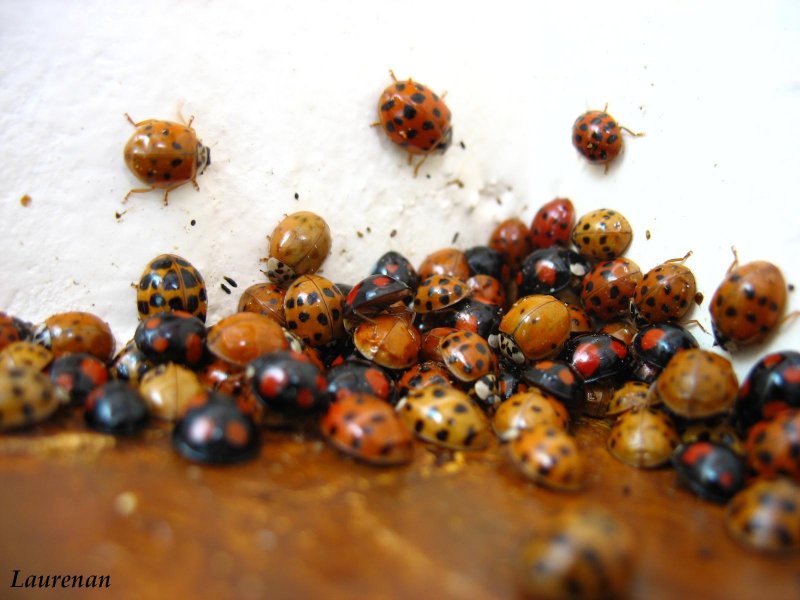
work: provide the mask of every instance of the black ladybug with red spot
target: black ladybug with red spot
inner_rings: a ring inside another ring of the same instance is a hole
[[[200,319],[184,311],[161,312],[140,322],[134,335],[134,341],[138,349],[149,359],[157,363],[164,363],[171,362],[192,367],[197,365],[203,360],[206,335],[206,327]]]
[[[353,287],[346,296],[343,309],[345,319],[352,321],[356,319],[361,320],[375,316],[397,302],[404,302],[413,296],[413,291],[407,284],[389,275],[373,274],[362,280]]]
[[[109,379],[109,372],[104,362],[88,353],[76,353],[62,356],[56,359],[49,368],[49,374],[52,382],[67,395],[71,404],[78,405],[83,405],[87,397],[94,389],[106,383]]]
[[[592,383],[624,377],[630,372],[631,358],[628,347],[624,342],[608,334],[600,333],[590,333],[576,336],[569,341],[565,347],[563,354],[563,359],[578,371],[586,383]]]
[[[344,395],[358,393],[369,394],[388,402],[392,401],[394,393],[394,383],[384,370],[370,361],[358,359],[349,359],[329,369],[327,373],[328,391],[333,402]]]
[[[634,363],[632,373],[634,378],[648,383],[652,383],[675,354],[681,350],[700,347],[697,341],[687,329],[675,323],[665,322],[644,326],[637,333],[632,341],[631,348]]]
[[[696,441],[677,448],[672,457],[672,462],[680,481],[694,493],[702,498],[719,503],[725,503],[744,486],[746,476],[745,461],[726,445],[705,441]]]
[[[327,379],[318,368],[306,355],[293,351],[278,351],[262,355],[249,363],[245,371],[245,376],[256,396],[268,409],[287,417],[304,417],[318,415],[326,410],[330,402]]]
[[[516,277],[520,296],[535,294],[555,294],[569,287],[579,290],[583,277],[591,268],[590,261],[576,252],[557,246],[552,246],[533,251],[524,258]]]
[[[380,257],[372,270],[372,274],[387,275],[404,283],[410,288],[415,291],[419,283],[419,276],[416,270],[409,260],[399,253],[394,251],[389,251]]]
[[[735,413],[738,427],[742,433],[746,433],[751,426],[764,419],[773,417],[785,410],[792,408],[800,408],[800,352],[792,350],[771,353],[763,357],[753,366],[741,385],[735,407]]]

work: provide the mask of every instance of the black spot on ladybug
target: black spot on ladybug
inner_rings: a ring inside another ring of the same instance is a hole
[[[166,303],[165,299],[162,295],[158,294],[153,294],[149,299],[149,303],[151,307],[158,308],[163,307]]]
[[[325,326],[329,323],[327,315],[323,313],[319,313],[317,316],[317,322],[321,325]]]
[[[438,440],[443,442],[447,440],[449,436],[449,431],[445,429],[440,429],[442,430],[437,431],[435,435]]]
[[[441,398],[445,396],[446,395],[446,391],[441,388],[437,388],[433,390],[433,396],[437,398]]]
[[[410,98],[412,101],[418,104],[422,104],[426,99],[425,95],[421,93],[416,93],[412,95],[411,94]]]
[[[406,84],[401,82],[399,82],[395,84],[395,86],[396,90],[401,92],[405,90],[406,86]]]
[[[172,167],[177,167],[181,165],[183,161],[184,160],[180,158],[176,158],[171,161],[171,162]]]
[[[415,421],[414,426],[414,431],[418,433],[422,431],[424,427],[424,421],[420,419],[419,419]]]
[[[413,129],[409,129],[406,134],[407,139],[413,139],[417,136],[418,132],[417,130]]]
[[[306,312],[301,312],[298,316],[299,321],[303,323],[307,322],[310,318],[310,314]]]
[[[388,111],[390,110],[394,107],[395,103],[395,99],[391,99],[387,101],[381,106],[381,111]]]
[[[438,107],[434,107],[432,111],[433,115],[438,118],[441,117],[441,112],[439,108]]]
[[[413,107],[409,105],[405,105],[403,109],[403,113],[404,117],[408,120],[410,120],[414,119],[417,113],[417,110]]]

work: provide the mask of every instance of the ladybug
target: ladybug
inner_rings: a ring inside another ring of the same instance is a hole
[[[631,348],[634,363],[633,367],[632,376],[645,382],[652,383],[677,352],[687,349],[698,348],[699,344],[693,335],[682,326],[667,322],[648,325],[640,329],[634,337]]]
[[[424,154],[423,160],[418,163],[414,170],[415,175],[429,154],[436,152],[444,153],[451,144],[453,132],[451,121],[451,113],[441,97],[425,86],[410,79],[404,82],[397,79],[391,70],[390,75],[393,81],[382,93],[378,102],[378,111],[379,121],[374,125],[380,125],[389,139],[409,153],[409,165],[414,154]]]
[[[237,310],[239,312],[252,312],[264,315],[270,317],[283,327],[286,324],[285,319],[284,305],[285,290],[272,283],[257,283],[250,286],[243,291],[239,300]]]
[[[592,324],[591,319],[587,313],[579,306],[571,304],[566,304],[570,318],[570,336],[573,336],[593,332],[594,328]]]
[[[583,216],[579,219],[572,232],[572,241],[578,249],[579,253],[591,259],[600,260],[609,260],[621,256],[630,244],[633,234],[631,226],[627,219],[617,211],[609,209],[599,209]]]
[[[633,297],[637,286],[642,278],[641,272],[637,264],[630,259],[622,258],[616,258],[611,260],[598,263],[583,278],[581,294],[581,301],[588,314],[601,320],[606,321],[622,316],[628,312],[630,301]]]
[[[421,339],[420,356],[420,360],[426,361],[430,361],[442,364],[444,363],[444,359],[442,355],[440,346],[441,342],[445,337],[454,332],[459,331],[453,327],[435,327],[424,333]]]
[[[760,420],[773,417],[784,410],[791,408],[800,408],[800,352],[792,350],[771,353],[760,359],[749,371],[739,390],[735,407],[737,422],[740,430],[744,433],[753,425]]]
[[[340,397],[354,393],[362,393],[377,397],[385,402],[392,402],[394,395],[395,386],[393,381],[383,369],[368,361],[363,361],[359,359],[350,359],[331,368],[326,375],[328,383],[327,390],[332,401],[340,400]]]
[[[555,397],[573,414],[580,414],[586,401],[586,387],[582,376],[568,363],[562,360],[541,360],[533,363],[522,371],[521,377],[527,384]]]
[[[530,430],[541,424],[551,425],[564,431],[568,431],[569,423],[569,414],[564,405],[553,397],[535,388],[526,392],[517,393],[500,403],[493,417],[492,426],[501,441],[507,441],[518,436],[520,432]]]
[[[509,442],[507,451],[511,462],[523,476],[538,484],[551,489],[563,491],[576,491],[583,487],[587,470],[585,460],[578,447],[575,439],[558,426],[547,423],[543,423],[521,432]]]
[[[455,248],[444,248],[427,255],[417,270],[417,272],[422,280],[434,275],[445,275],[459,279],[466,280],[471,274],[468,262],[463,251]]]
[[[288,215],[278,224],[269,237],[269,243],[266,276],[273,284],[286,285],[300,275],[315,273],[320,267],[330,252],[331,244],[331,233],[328,225],[322,217],[310,211],[300,211]]]
[[[206,344],[209,351],[212,355],[238,366],[243,367],[253,359],[269,352],[288,349],[289,342],[283,330],[277,322],[266,316],[256,313],[242,312],[230,315],[224,318],[210,328],[207,335]]]
[[[564,509],[553,518],[545,521],[522,545],[517,562],[517,578],[526,598],[547,599],[570,599],[595,600],[626,597],[636,571],[635,565],[638,548],[630,528],[613,513],[600,505],[584,503]]]
[[[397,395],[402,398],[407,395],[413,390],[421,389],[427,386],[436,384],[444,386],[453,386],[453,377],[449,371],[438,362],[430,361],[425,361],[414,365],[403,373],[397,383]]]
[[[569,312],[564,304],[551,295],[530,295],[522,298],[515,302],[503,318],[499,326],[498,342],[501,352],[513,362],[520,364],[554,355],[560,351],[569,336],[570,330]]]
[[[394,251],[389,251],[379,258],[372,270],[372,274],[378,274],[387,275],[404,283],[413,290],[416,291],[420,278],[413,265],[402,255]]]
[[[498,252],[511,271],[517,271],[524,257],[532,251],[528,227],[519,218],[511,218],[499,223],[490,236],[488,246]]]
[[[681,319],[689,310],[697,295],[697,288],[695,278],[691,270],[682,263],[693,253],[689,252],[681,259],[672,259],[657,266],[646,273],[637,287],[633,300],[633,307],[637,316],[649,323],[660,323],[666,321]]]
[[[39,371],[43,371],[53,361],[54,357],[53,353],[49,350],[38,344],[27,341],[17,341],[10,344],[0,351],[0,369],[8,369],[18,367],[30,368]]]
[[[405,302],[413,296],[413,291],[406,284],[399,280],[387,275],[374,274],[367,277],[355,285],[346,296],[344,302],[344,318],[351,320],[355,318],[363,319],[373,317],[383,311],[388,307],[398,302]]]
[[[155,366],[155,363],[151,360],[138,348],[133,340],[130,340],[120,352],[114,358],[110,368],[110,372],[113,378],[129,382],[133,385],[137,385],[145,373]]]
[[[738,264],[738,256],[734,250],[735,260],[729,268],[725,280],[719,285],[711,299],[710,310],[713,331],[716,342],[731,353],[741,347],[761,342],[781,321],[787,300],[787,287],[781,271],[774,264],[764,261],[756,261],[742,265]]]
[[[461,301],[451,312],[443,311],[442,316],[448,317],[444,322],[460,330],[474,333],[488,339],[491,334],[497,330],[503,313],[502,308],[496,304],[486,301],[480,297],[471,297]]]
[[[655,395],[650,393],[650,385],[640,381],[628,381],[618,389],[614,391],[612,398],[606,409],[605,417],[610,417],[614,419],[626,411],[640,407],[652,406],[655,401]]]
[[[564,360],[578,372],[586,383],[592,383],[604,381],[618,377],[624,377],[630,370],[631,360],[628,348],[623,342],[607,334],[594,333],[575,336],[567,343],[563,354]]]
[[[735,540],[747,547],[761,551],[777,553],[800,550],[800,485],[786,478],[757,481],[736,494],[728,504],[725,513],[725,525],[728,532]]]
[[[608,164],[619,155],[623,147],[622,130],[634,136],[642,135],[620,125],[606,111],[591,110],[580,115],[573,124],[572,133],[573,144],[580,154],[593,164]]]
[[[506,305],[506,292],[501,282],[497,279],[489,275],[478,274],[468,278],[466,282],[471,291],[471,298],[477,300],[502,308]]]
[[[297,335],[309,346],[319,347],[344,336],[343,309],[344,297],[340,290],[329,280],[318,275],[301,275],[291,284],[286,293],[284,304],[287,325],[287,329]]]
[[[638,332],[636,325],[624,319],[606,322],[598,331],[600,333],[606,333],[628,345],[631,345],[635,336]]]
[[[488,421],[476,403],[466,394],[452,387],[439,385],[430,385],[423,388],[412,391],[399,402],[396,408],[401,418],[415,433],[422,440],[443,447],[458,450],[477,450],[487,446],[491,438]]]
[[[76,405],[82,405],[91,391],[109,381],[109,373],[105,364],[94,356],[84,353],[77,353],[63,356],[54,361],[49,370],[49,375],[55,386],[64,392],[71,404]]]
[[[725,417],[702,420],[697,420],[684,424],[683,430],[681,434],[681,440],[683,444],[687,444],[697,441],[706,441],[725,446],[740,456],[744,456],[745,452],[744,446],[742,441],[731,422]]]
[[[473,382],[486,375],[496,371],[496,359],[486,340],[477,334],[467,331],[456,331],[445,336],[440,342],[440,349],[443,362],[451,374],[459,380],[465,382]]]
[[[570,236],[575,220],[575,214],[574,207],[570,199],[564,198],[555,198],[539,208],[533,219],[529,228],[529,238],[533,249],[549,248],[555,245],[568,246],[570,241]]]
[[[320,414],[326,410],[330,401],[328,390],[328,381],[316,366],[303,355],[292,351],[278,351],[263,355],[253,360],[245,369],[245,377],[250,383],[257,398],[271,411],[290,417],[302,417]]]
[[[172,444],[177,452],[193,462],[217,464],[226,464],[244,461],[255,457],[258,453],[260,445],[259,430],[249,416],[243,413],[232,398],[219,392],[204,392],[194,397],[184,415],[175,425],[172,435]]]
[[[790,477],[800,484],[800,409],[787,409],[770,420],[760,421],[750,428],[745,444],[748,467],[757,474],[767,477],[772,477],[781,475]]]
[[[415,311],[423,314],[439,310],[453,305],[467,297],[470,293],[470,288],[463,280],[445,275],[433,275],[423,280],[419,285],[413,301],[413,306]]]
[[[13,317],[4,312],[0,311],[0,352],[9,344],[18,341],[24,341],[29,339],[32,333],[30,324],[26,323],[15,317]]]
[[[141,274],[137,288],[137,307],[140,321],[153,314],[177,310],[188,312],[205,323],[207,310],[207,294],[205,282],[199,271],[188,260],[173,254],[161,254],[149,262]]]
[[[669,461],[673,452],[680,442],[676,427],[671,417],[665,412],[649,407],[640,407],[622,413],[612,427],[607,440],[607,447],[612,456],[627,465],[639,468],[652,468],[661,466]]]
[[[137,390],[128,383],[123,381],[111,381],[93,389],[86,398],[84,416],[85,421],[90,428],[104,433],[115,434],[132,434],[138,432],[146,425],[148,417],[147,407],[142,397]]]
[[[37,326],[34,332],[33,341],[42,345],[51,351],[56,358],[69,353],[85,352],[91,354],[107,364],[113,357],[116,342],[108,324],[93,314],[85,312],[67,312],[53,315]]]
[[[320,424],[321,431],[326,440],[339,450],[367,464],[386,466],[406,464],[413,459],[413,437],[405,423],[399,417],[391,405],[378,398],[365,393],[358,392],[346,395],[330,405]]]
[[[354,330],[353,339],[356,347],[361,355],[381,366],[390,369],[402,369],[407,368],[414,364],[417,360],[421,345],[421,336],[413,326],[410,318],[403,315],[382,314],[362,323]]]
[[[0,431],[30,426],[45,421],[60,407],[60,400],[50,379],[38,370],[24,367],[12,367],[5,369],[0,369]]]
[[[580,283],[582,279],[591,268],[590,264],[584,257],[566,248],[556,246],[535,250],[527,255],[522,262],[516,277],[518,288],[520,295],[545,294],[555,294],[569,288],[580,288]]]
[[[210,165],[210,149],[201,143],[192,127],[193,117],[184,125],[172,122],[150,119],[136,123],[126,112],[126,117],[136,130],[124,147],[124,158],[126,164],[135,176],[149,187],[131,189],[124,198],[123,203],[134,193],[144,193],[159,189],[164,189],[163,201],[167,206],[169,192],[189,182],[199,191],[196,177],[204,172],[205,168]]]
[[[487,246],[474,246],[464,251],[464,255],[468,263],[470,276],[485,275],[490,276],[499,281],[506,281],[508,278],[508,267],[505,263],[500,252]]]
[[[199,380],[206,389],[214,391],[218,391],[233,396],[237,396],[241,393],[243,374],[243,368],[218,358],[210,358],[195,370]]]
[[[736,453],[726,446],[706,441],[697,441],[692,443],[679,446],[673,455],[671,460],[680,481],[694,493],[702,498],[719,503],[725,503],[744,486],[746,476],[744,462]]]
[[[146,318],[139,323],[134,335],[134,341],[137,347],[151,360],[156,363],[172,362],[192,367],[198,365],[204,357],[204,344],[206,336],[206,328],[202,321],[188,313],[180,311],[162,313]]]
[[[703,418],[725,413],[734,406],[738,390],[738,382],[730,361],[715,353],[701,349],[688,349],[677,353],[669,362],[656,381],[656,388],[659,398],[671,412],[679,416],[691,419]]]
[[[140,383],[139,390],[147,406],[149,414],[162,420],[174,421],[184,413],[192,398],[205,390],[197,375],[187,368],[172,363],[156,366],[145,374]]]

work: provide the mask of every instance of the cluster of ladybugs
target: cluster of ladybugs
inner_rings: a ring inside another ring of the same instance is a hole
[[[582,413],[613,420],[607,448],[615,458],[637,468],[673,464],[681,481],[701,498],[728,503],[726,522],[732,536],[753,547],[770,550],[800,549],[800,351],[777,352],[760,359],[740,387],[728,359],[699,348],[694,336],[679,322],[700,298],[686,257],[666,261],[644,274],[633,260],[622,256],[633,236],[624,215],[604,208],[577,218],[571,201],[558,198],[540,207],[529,227],[516,217],[497,225],[485,246],[435,251],[416,268],[397,251],[381,255],[371,273],[353,286],[326,279],[317,273],[330,251],[331,232],[321,216],[302,211],[285,217],[270,235],[265,281],[243,291],[237,312],[206,328],[207,293],[201,274],[185,259],[166,253],[149,262],[140,278],[136,296],[140,322],[133,339],[115,356],[113,335],[105,323],[91,313],[58,313],[35,327],[0,312],[0,430],[40,423],[65,403],[82,406],[88,426],[112,434],[136,433],[151,417],[173,422],[173,446],[190,460],[227,464],[256,456],[261,425],[316,428],[337,450],[372,465],[401,465],[412,460],[415,437],[432,446],[453,450],[479,450],[497,436],[522,476],[555,490],[581,490],[587,469],[580,449],[569,432],[570,421]],[[604,569],[605,593],[617,593],[629,578],[630,536],[615,518],[597,509],[563,515],[550,532],[541,532],[522,553],[532,594],[564,592],[563,572],[547,566],[554,539],[563,553],[567,539],[577,561],[596,557],[587,573]],[[761,260],[740,266],[736,260],[710,301],[715,338],[727,351],[762,341],[784,319],[787,287],[778,268]],[[194,179],[210,160],[189,125],[145,120],[127,144],[124,159],[149,187],[130,191],[171,190]],[[440,97],[415,81],[394,81],[379,98],[379,123],[389,137],[413,155],[445,150],[453,137],[449,111]],[[604,112],[592,111],[575,121],[573,143],[591,161],[607,164],[621,149],[621,128]]]

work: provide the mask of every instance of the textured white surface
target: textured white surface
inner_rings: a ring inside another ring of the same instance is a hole
[[[800,286],[800,229],[797,108],[800,97],[800,4],[791,0],[753,3],[677,1],[650,8],[640,2],[538,2],[521,15],[510,2],[451,3],[301,2],[235,3],[212,0],[155,2],[1,0],[0,5],[0,254],[0,309],[33,322],[65,310],[91,310],[109,322],[121,344],[131,336],[136,324],[134,284],[149,259],[163,252],[176,252],[191,261],[205,276],[210,296],[209,324],[235,309],[237,298],[220,290],[226,275],[243,287],[260,280],[267,236],[284,213],[314,209],[330,223],[335,242],[323,274],[336,281],[355,283],[386,249],[399,250],[417,265],[428,252],[455,243],[462,248],[484,243],[499,220],[516,215],[528,223],[540,205],[558,195],[572,198],[579,215],[602,206],[618,209],[630,219],[636,235],[628,254],[646,271],[662,260],[695,251],[689,263],[707,300],[693,315],[708,327],[707,303],[731,261],[730,245],[736,245],[744,262],[763,258],[780,265],[788,281]],[[135,196],[123,207],[122,196],[138,183],[123,164],[122,147],[133,130],[123,116],[174,120],[180,105],[212,152],[212,165],[199,180],[200,193],[188,185],[171,194],[169,207],[162,207],[159,193]],[[454,145],[444,157],[430,157],[415,179],[403,153],[369,125],[375,119],[378,94],[389,83],[388,68],[445,92],[454,117]],[[570,127],[580,112],[605,105],[620,122],[647,135],[626,141],[626,152],[607,174],[581,159],[570,144]],[[771,349],[800,348],[800,323],[793,323],[764,346],[736,358],[741,375],[757,356]],[[798,291],[790,295],[791,308],[800,308]],[[23,193],[33,198],[28,208],[19,204]],[[695,331],[705,347],[711,337]]]

